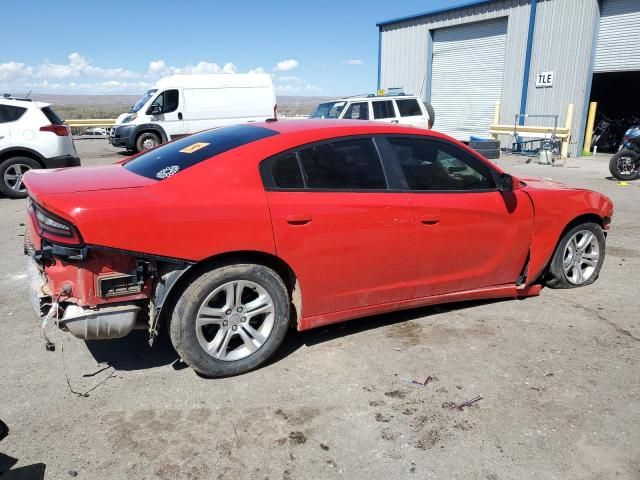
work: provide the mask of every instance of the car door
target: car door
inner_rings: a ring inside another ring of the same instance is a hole
[[[183,106],[183,100],[178,89],[169,89],[159,93],[151,104],[147,112],[148,115],[152,115],[152,121],[162,127],[169,136],[173,139],[183,136],[187,133],[185,127],[182,110]]]
[[[512,192],[499,192],[496,187],[497,172],[490,165],[449,141],[417,136],[387,137],[388,146],[405,178],[409,199],[414,209],[416,246],[415,259],[405,298],[417,298],[515,283],[523,271],[528,255],[534,224],[534,214],[531,201],[523,191],[516,189]]]
[[[302,313],[305,318],[401,300],[409,273],[414,241],[413,213],[405,192],[389,191],[379,155],[374,140],[370,137],[344,138],[313,144],[268,160],[261,167],[271,213],[277,253],[294,270],[301,286],[303,301]]]
[[[415,98],[404,99],[398,98],[395,101],[397,109],[399,115],[398,119],[400,124],[413,126],[415,127],[429,129],[428,115],[423,109],[419,101]]]

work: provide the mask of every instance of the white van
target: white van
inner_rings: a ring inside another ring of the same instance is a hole
[[[110,133],[108,141],[112,145],[136,152],[148,149],[176,138],[219,126],[265,120],[276,117],[276,96],[271,76],[267,74],[211,74],[207,75],[173,75],[161,79],[134,104],[130,111],[119,116]]]

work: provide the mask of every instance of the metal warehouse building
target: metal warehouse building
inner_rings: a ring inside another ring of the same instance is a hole
[[[402,87],[406,93],[420,94],[436,111],[436,129],[465,141],[472,135],[487,135],[499,101],[499,123],[514,124],[516,114],[559,115],[559,123],[564,127],[570,103],[576,106],[570,128],[572,155],[582,150],[589,101],[599,101],[598,109],[612,116],[639,114],[640,60],[640,0],[485,0],[379,23],[378,88]]]

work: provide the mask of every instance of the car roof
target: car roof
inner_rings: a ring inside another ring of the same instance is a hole
[[[449,137],[438,132],[415,127],[401,125],[382,122],[340,119],[301,119],[297,120],[282,120],[250,123],[250,125],[258,126],[273,130],[283,134],[296,133],[307,133],[328,138],[353,135],[380,134],[405,134],[429,136],[438,138],[449,139]]]
[[[340,98],[332,100],[325,101],[320,103],[327,103],[341,101],[362,101],[375,100],[408,99],[416,99],[420,100],[420,97],[416,95],[370,95],[372,96],[364,95],[359,95],[361,96],[356,96]]]
[[[24,108],[28,108],[32,107],[39,108],[43,108],[48,106],[51,104],[40,102],[34,101],[30,99],[9,97],[0,97],[0,105],[7,105],[16,106]]]

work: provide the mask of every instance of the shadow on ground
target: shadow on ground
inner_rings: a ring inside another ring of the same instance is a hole
[[[432,315],[471,308],[481,305],[506,301],[512,301],[512,299],[500,299],[496,300],[473,301],[426,307],[367,317],[300,332],[293,330],[289,332],[283,344],[266,365],[276,363],[290,355],[303,346],[310,346],[360,333],[381,327],[418,319],[423,319]],[[148,333],[142,330],[136,330],[124,338],[105,341],[86,341],[88,349],[98,363],[103,363],[121,371],[142,370],[169,365],[178,370],[187,367],[181,362],[168,337],[166,330],[161,332],[153,347],[147,347]]]

